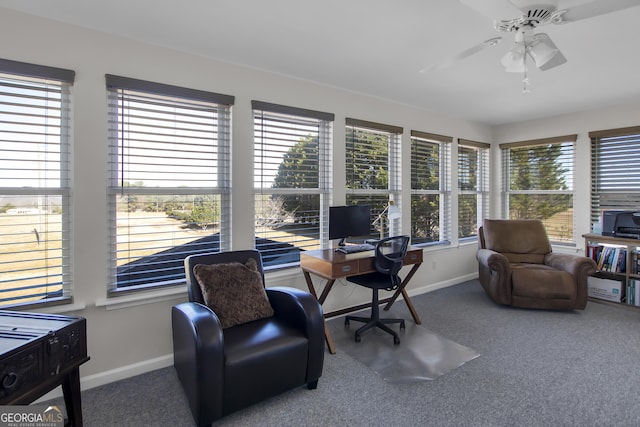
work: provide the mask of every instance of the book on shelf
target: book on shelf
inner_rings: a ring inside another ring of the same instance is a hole
[[[599,254],[602,249],[602,246],[597,244],[592,244],[588,243],[587,246],[587,252],[586,256],[592,259],[597,263],[599,258]]]
[[[633,250],[630,255],[631,255],[630,264],[630,273],[633,274],[638,274],[640,271],[640,267],[639,269],[640,263],[640,257],[637,251]]]
[[[640,306],[640,281],[636,279],[630,278],[628,282],[627,289],[627,304],[636,306]]]
[[[627,250],[623,247],[615,247],[598,245],[598,247],[594,247],[593,250],[587,250],[588,253],[596,262],[598,270],[606,272],[621,273],[626,273],[626,264]]]

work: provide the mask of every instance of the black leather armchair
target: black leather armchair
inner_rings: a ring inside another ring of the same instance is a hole
[[[193,271],[194,265],[236,262],[245,263],[248,258],[254,258],[257,262],[264,287],[264,276],[260,254],[253,250],[191,256],[184,259],[189,297],[190,301],[172,307],[172,322],[175,369],[186,394],[194,418],[198,426],[208,425],[227,414],[293,388],[305,385],[310,389],[315,389],[322,373],[324,356],[324,328],[322,308],[318,302],[311,294],[294,288],[276,287],[267,288],[266,292],[275,316],[241,324],[223,329],[217,316],[206,304]]]

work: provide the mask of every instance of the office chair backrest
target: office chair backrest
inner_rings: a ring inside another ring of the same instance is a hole
[[[194,274],[193,269],[197,264],[215,264],[237,262],[244,264],[250,257],[256,260],[258,270],[262,276],[263,287],[264,285],[264,274],[261,256],[259,251],[255,250],[239,250],[226,252],[191,255],[185,258],[184,262],[185,266],[185,272],[189,301],[205,304],[201,289]]]
[[[390,276],[391,288],[395,288],[399,285],[401,281],[398,274],[402,267],[404,259],[406,255],[410,238],[407,236],[393,236],[381,240],[376,244],[375,259],[374,264],[377,271],[383,274],[387,274]]]

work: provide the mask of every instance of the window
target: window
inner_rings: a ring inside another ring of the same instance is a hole
[[[252,105],[254,117],[254,151],[255,245],[262,255],[265,267],[298,265],[300,251],[320,248],[322,239],[326,240],[327,218],[331,192],[331,148],[333,114],[254,101]]]
[[[591,169],[592,173],[591,204],[591,222],[596,223],[600,218],[603,210],[631,210],[636,211],[640,206],[640,126],[627,128],[598,131],[589,133],[591,140]]]
[[[458,235],[460,239],[477,237],[478,226],[488,214],[489,206],[489,144],[460,139],[458,143]]]
[[[109,105],[109,215],[111,235],[111,292],[185,283],[183,259],[190,254],[230,250],[230,109],[235,98],[229,96],[115,76],[106,75]]]
[[[450,241],[450,175],[449,170],[451,137],[437,135],[411,130],[411,236],[413,244],[421,243],[446,242]]]
[[[390,199],[398,206],[402,206],[400,195],[401,178],[400,157],[400,145],[403,128],[354,119],[346,118],[346,185],[347,189],[346,200],[347,204],[371,204],[372,226],[372,235],[363,237],[379,238],[384,235],[396,235],[401,233],[399,219],[388,220],[386,215],[381,215],[389,204]]]
[[[0,307],[23,305],[69,302],[71,298],[70,185],[70,150],[71,88],[76,74],[72,71],[0,59],[0,171],[0,236],[2,248],[0,252]]]
[[[501,144],[503,171],[503,215],[510,219],[540,219],[544,224],[551,241],[557,243],[574,243],[574,216],[573,197],[574,187],[573,183],[574,167],[574,146],[578,135],[570,135],[530,141]]]

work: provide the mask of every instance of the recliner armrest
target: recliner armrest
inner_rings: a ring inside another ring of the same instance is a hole
[[[325,350],[324,337],[324,317],[321,305],[314,296],[307,292],[295,288],[285,287],[270,287],[266,289],[267,295],[274,311],[274,316],[286,321],[294,327],[302,331],[307,337],[309,341],[309,355],[307,375],[307,382],[311,382],[321,377]]]
[[[575,309],[582,309],[586,306],[588,297],[588,277],[596,272],[596,263],[590,258],[572,254],[564,254],[550,253],[545,256],[544,264],[556,269],[567,272],[573,276],[576,286],[576,298]]]
[[[549,253],[545,257],[544,264],[559,270],[565,271],[573,275],[578,280],[584,278],[596,272],[596,263],[590,258],[578,255],[570,254]]]
[[[505,276],[505,277],[509,277],[511,273],[511,267],[509,262],[507,258],[503,255],[495,251],[488,249],[479,249],[477,253],[476,257],[479,263],[493,271]]]
[[[512,301],[512,295],[511,276],[512,272],[511,265],[507,257],[500,253],[489,249],[479,249],[476,255],[478,261],[479,271],[479,278],[482,286],[495,302],[506,305],[510,305]]]
[[[218,318],[212,310],[202,304],[194,302],[185,302],[172,307],[172,323],[174,362],[174,366],[185,391],[193,413],[196,420],[205,419],[209,420],[216,419],[222,417],[223,399],[224,359],[223,347],[224,343],[223,330]]]

